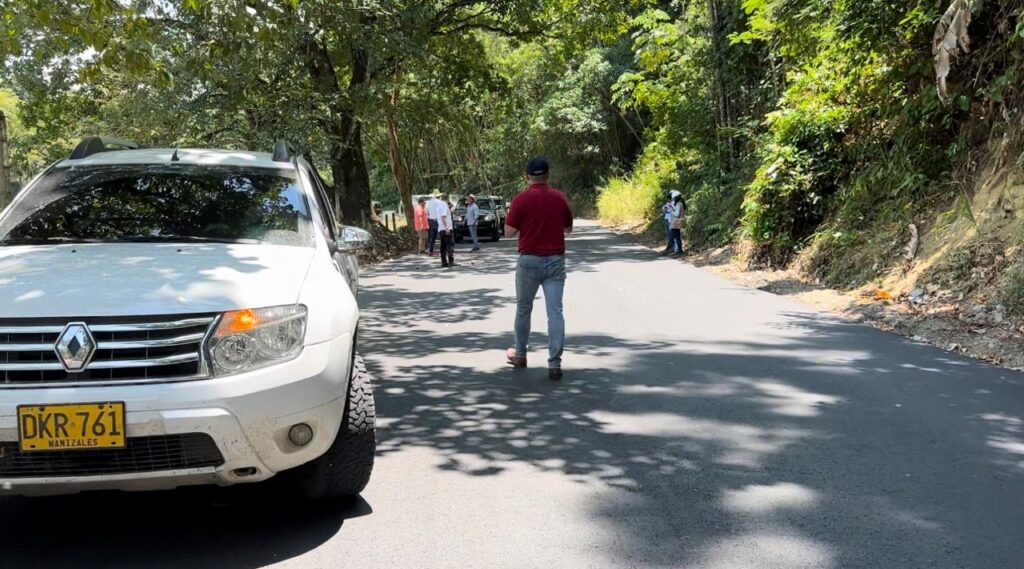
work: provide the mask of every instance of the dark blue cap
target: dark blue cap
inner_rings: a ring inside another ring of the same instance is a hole
[[[528,175],[535,176],[542,176],[548,174],[550,168],[548,160],[542,156],[538,156],[530,159],[527,165],[526,172]]]

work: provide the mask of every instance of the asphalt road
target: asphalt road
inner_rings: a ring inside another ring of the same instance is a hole
[[[580,568],[677,567],[701,569],[780,568],[1024,568],[1024,377],[815,312],[781,297],[740,287],[678,262],[665,259],[587,224],[571,240],[566,305],[569,336],[563,383],[546,381],[543,334],[539,333],[530,371],[516,373],[503,364],[513,316],[514,243],[489,244],[481,255],[459,255],[460,268],[444,273],[436,260],[408,259],[383,266],[364,276],[362,350],[376,379],[380,449],[375,475],[362,500],[343,511],[309,511],[265,488],[194,489],[155,494],[104,494],[0,502],[0,567],[56,566],[405,568]],[[543,303],[538,301],[534,329],[544,331]]]

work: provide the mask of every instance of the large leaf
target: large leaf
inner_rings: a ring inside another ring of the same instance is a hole
[[[943,15],[938,24],[934,35],[932,48],[939,95],[944,102],[948,100],[948,93],[947,80],[950,73],[953,61],[963,54],[969,53],[971,42],[968,31],[972,17],[972,11],[980,8],[981,0],[954,0]]]

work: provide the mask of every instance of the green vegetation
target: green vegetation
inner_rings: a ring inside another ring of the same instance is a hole
[[[43,168],[44,162],[41,152],[31,147],[31,144],[27,143],[33,132],[25,127],[20,119],[18,110],[20,101],[15,93],[8,89],[0,88],[0,112],[3,112],[7,120],[8,134],[13,146],[25,149],[21,152],[18,152],[11,156],[12,175],[14,179],[27,179]]]
[[[113,134],[149,145],[269,149],[275,139],[287,137],[315,162],[333,188],[336,205],[348,221],[366,220],[373,197],[391,205],[432,187],[513,195],[526,155],[544,151],[560,164],[561,183],[592,203],[596,185],[621,157],[635,154],[640,145],[640,118],[621,113],[612,103],[611,86],[631,60],[628,43],[619,40],[626,17],[619,2],[558,0],[481,3],[463,1],[235,0],[21,0],[0,5],[0,81],[21,99],[18,117],[32,133],[13,146],[16,157],[34,151],[51,161],[67,154],[69,142],[87,134]]]
[[[619,93],[626,103],[652,112],[645,152],[679,164],[678,181],[689,198],[693,214],[688,238],[698,245],[723,243],[739,238],[754,242],[754,261],[778,266],[806,250],[809,270],[829,285],[854,286],[872,281],[896,261],[909,236],[907,225],[933,214],[936,208],[971,211],[961,204],[979,154],[991,137],[1005,134],[1009,117],[1004,111],[1016,102],[1021,87],[1016,70],[1021,60],[1021,2],[954,2],[975,13],[970,32],[973,50],[954,61],[945,103],[935,86],[931,40],[948,3],[913,0],[857,0],[790,2],[783,0],[712,0],[645,11],[633,21],[638,71],[622,78]],[[621,220],[646,213],[649,203],[621,190],[635,183],[650,184],[641,172],[610,182],[600,203],[603,216]]]
[[[556,165],[555,181],[582,210],[595,206],[603,219],[618,223],[655,222],[664,192],[678,188],[686,197],[692,214],[686,238],[698,247],[748,240],[756,262],[780,266],[800,254],[813,274],[831,285],[853,286],[874,280],[901,255],[909,223],[922,223],[945,211],[948,218],[973,217],[969,196],[990,140],[1015,149],[1024,57],[1024,0],[702,0],[632,0],[628,2],[564,0],[339,2],[332,0],[138,0],[24,1],[0,9],[0,83],[20,102],[13,156],[20,176],[66,153],[71,142],[83,134],[110,133],[152,145],[268,148],[279,136],[291,139],[316,163],[334,189],[337,206],[349,221],[366,216],[371,198],[391,207],[432,189],[511,196],[522,187],[520,171],[528,154],[546,153]]]
[[[1003,286],[1003,300],[1005,304],[1010,312],[1020,316],[1024,316],[1024,262],[1020,262],[1008,271]]]
[[[652,212],[660,212],[661,206],[665,201],[665,197],[668,190],[666,181],[672,174],[674,169],[670,163],[651,158],[638,165],[630,178],[613,178],[603,188],[597,203],[598,209],[603,219],[616,225],[635,224],[661,219],[652,217]]]

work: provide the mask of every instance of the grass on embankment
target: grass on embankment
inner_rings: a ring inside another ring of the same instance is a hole
[[[667,190],[663,191],[662,184],[663,173],[653,166],[642,166],[629,178],[612,178],[600,191],[597,202],[599,219],[606,224],[614,226],[639,226],[648,224],[660,218],[660,207]]]

